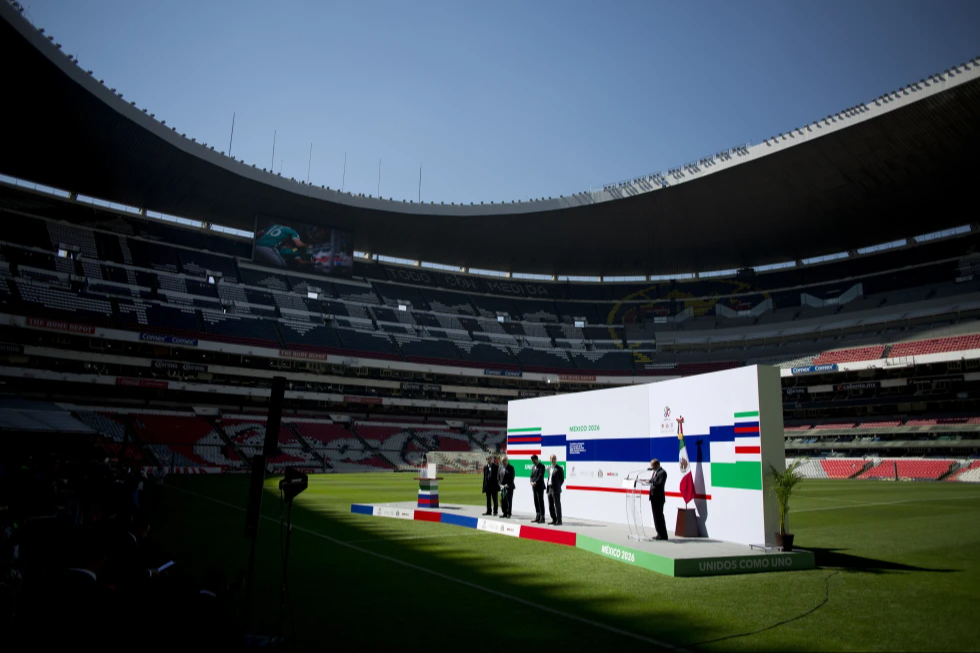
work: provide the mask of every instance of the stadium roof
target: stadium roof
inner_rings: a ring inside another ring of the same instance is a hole
[[[358,196],[286,179],[238,161],[180,134],[86,72],[6,2],[0,2],[0,54],[7,63],[0,115],[7,127],[0,159],[0,173],[106,200],[250,231],[257,214],[327,225],[354,232],[356,249],[400,258],[503,271],[569,275],[669,274],[760,266],[853,250],[971,221],[980,137],[980,61],[976,60],[752,146],[727,150],[678,168],[603,189],[555,199],[488,205],[422,204]]]

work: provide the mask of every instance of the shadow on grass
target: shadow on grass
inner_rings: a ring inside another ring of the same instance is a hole
[[[257,554],[251,633],[284,634],[294,650],[308,648],[472,651],[500,649],[500,638],[477,635],[503,630],[524,649],[540,649],[559,639],[565,651],[588,651],[642,647],[646,650],[668,650],[656,642],[666,642],[698,627],[697,616],[662,603],[642,615],[623,611],[623,593],[615,590],[581,593],[583,570],[576,566],[575,549],[496,536],[422,522],[367,518],[337,510],[337,504],[315,511],[315,497],[298,498],[293,509],[293,530],[289,564],[289,606],[284,624],[279,621],[280,560],[278,497],[269,492],[264,495]],[[175,479],[171,488],[161,488],[155,516],[161,528],[174,531],[166,540],[189,565],[204,561],[222,566],[229,577],[236,577],[247,561],[248,540],[242,536],[247,478],[225,477],[203,485]],[[651,623],[672,624],[669,631],[650,627]],[[420,636],[419,623],[430,623],[425,636]],[[243,595],[235,602],[244,609]],[[193,514],[193,524],[184,524]]]
[[[807,551],[813,551],[817,567],[838,568],[848,572],[860,572],[878,574],[892,572],[916,572],[955,573],[961,571],[957,569],[945,569],[939,568],[935,569],[870,558],[846,553],[846,549],[807,547]]]
[[[279,621],[281,570],[278,497],[272,493],[276,479],[268,479],[264,498],[257,554],[252,633],[285,634],[294,649],[326,647],[333,649],[458,651],[500,650],[501,633],[520,650],[547,648],[560,641],[563,652],[627,649],[666,650],[660,643],[679,645],[730,635],[746,627],[746,621],[724,611],[711,617],[701,590],[695,592],[690,579],[674,579],[564,547],[437,524],[350,515],[351,502],[384,503],[383,488],[332,491],[330,478],[297,499],[293,512],[294,527],[289,565],[289,603],[284,624]],[[229,577],[237,577],[247,563],[248,541],[242,536],[247,477],[204,478],[174,478],[161,490],[155,516],[161,542],[193,576],[209,565],[220,567]],[[747,602],[777,581],[769,573],[749,576],[696,579],[697,584],[728,602]],[[754,650],[807,650],[806,639],[793,632],[774,630],[752,640]],[[809,608],[810,604],[785,599],[754,617],[762,625]],[[245,607],[241,595],[235,604]]]

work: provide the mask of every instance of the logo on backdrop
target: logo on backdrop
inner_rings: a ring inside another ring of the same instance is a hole
[[[671,408],[668,406],[664,406],[664,416],[660,426],[661,435],[672,435],[675,433],[675,420],[671,420],[670,416],[671,414]],[[682,416],[679,420],[683,420]],[[679,421],[676,422],[679,426]]]
[[[603,476],[603,472],[600,468],[598,471],[597,477],[601,479]]]

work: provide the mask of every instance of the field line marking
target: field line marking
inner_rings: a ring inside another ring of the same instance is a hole
[[[324,534],[316,532],[301,526],[293,526],[294,530],[299,530],[341,546],[354,550],[360,553],[382,559],[400,565],[455,583],[512,601],[574,621],[645,642],[663,648],[681,652],[685,649],[651,638],[640,635],[583,617],[575,615],[513,595],[450,576],[412,563],[379,553],[371,551]],[[164,484],[163,486],[235,509],[241,512],[247,512],[243,507],[193,491]],[[278,523],[279,519],[266,515],[260,515],[264,519]]]
[[[969,496],[938,498],[920,498],[894,501],[844,505],[827,507],[793,510],[793,514],[806,512],[835,510],[853,508],[872,507],[876,506],[891,505],[918,502],[949,501],[971,499],[980,499],[980,495],[971,495]]]

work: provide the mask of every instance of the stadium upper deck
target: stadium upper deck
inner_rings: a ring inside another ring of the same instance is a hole
[[[922,216],[928,216],[930,229],[962,225],[976,169],[975,155],[980,135],[975,118],[980,101],[980,73],[975,60],[750,147],[733,148],[675,169],[591,193],[531,202],[459,206],[387,201],[318,188],[256,169],[186,137],[102,84],[5,3],[0,3],[0,52],[9,62],[6,89],[17,101],[0,103],[0,116],[13,126],[0,156],[0,173],[125,204],[248,230],[258,213],[352,230],[359,250],[464,267],[547,274],[590,275],[663,274],[759,266],[852,250],[921,233]]]

